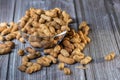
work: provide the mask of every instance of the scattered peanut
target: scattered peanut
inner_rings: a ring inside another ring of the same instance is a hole
[[[50,55],[47,55],[48,58],[51,59],[52,63],[57,63],[57,59]]]
[[[30,60],[33,59],[40,57],[40,52],[39,54],[37,53],[33,54],[28,54],[27,56]]]
[[[26,66],[28,67],[33,65],[33,62],[27,62]]]
[[[40,67],[42,66],[36,63],[32,63],[34,64],[30,66],[24,71],[29,74],[30,74],[37,71],[41,70],[42,67]]]
[[[58,69],[63,70],[65,65],[64,63],[59,63],[58,65]]]
[[[21,65],[17,68],[21,71],[23,72],[28,68],[24,65]]]
[[[5,54],[10,53],[13,47],[14,47],[14,43],[10,41],[6,41],[8,42],[2,43],[0,45],[0,54]]]
[[[29,62],[29,58],[27,56],[23,56],[22,59],[22,63],[24,63]]]
[[[89,64],[87,63],[91,62],[92,58],[88,56],[86,57],[79,62],[82,64]]]
[[[71,74],[71,70],[68,68],[64,68],[64,74],[69,75]]]
[[[75,63],[75,60],[71,58],[67,57],[62,56],[64,55],[59,54],[58,56],[58,60],[61,62],[68,63],[66,64],[71,64]]]
[[[115,57],[115,53],[113,52],[111,52],[105,56],[104,59],[107,61],[113,60]]]
[[[43,66],[50,66],[51,60],[49,58],[45,57],[42,57],[37,59],[37,63]]]
[[[73,58],[76,62],[80,62],[84,57],[84,53],[83,55],[82,53],[78,55],[74,55]]]

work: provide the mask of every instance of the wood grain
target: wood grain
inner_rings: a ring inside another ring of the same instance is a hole
[[[106,7],[108,11],[109,17],[111,22],[111,26],[112,25],[115,36],[115,40],[116,38],[118,48],[120,49],[120,43],[119,45],[120,39],[119,35],[120,37],[120,14],[119,16],[120,12],[119,8],[120,4],[120,1],[118,0],[113,0],[111,1],[105,1],[105,2],[107,6]]]
[[[0,0],[0,22],[8,22],[13,21],[14,5],[14,0]],[[9,54],[5,54],[7,55],[0,55],[0,80],[6,80],[7,76],[9,61]],[[12,53],[11,52],[11,54],[12,54]]]
[[[108,13],[107,12],[106,7],[104,1],[105,0],[91,0],[93,1],[87,0],[83,0],[81,1],[82,3],[80,4],[84,5],[81,7],[83,7],[81,11],[84,17],[83,17],[84,19],[82,20],[86,20],[90,25],[91,30],[89,36],[90,36],[92,40],[90,44],[88,44],[84,51],[85,54],[93,57],[93,62],[87,65],[88,69],[85,70],[86,78],[88,80],[119,80],[119,76],[116,74],[120,74],[119,73],[117,66],[120,63],[116,62],[119,60],[119,57],[116,57],[116,59],[112,61],[108,62],[103,60],[103,57],[111,51],[113,51],[118,55],[119,53],[117,45],[114,34],[113,29],[111,25],[111,24]],[[80,11],[76,12],[79,13],[80,13]],[[78,16],[80,15],[78,14],[77,14]],[[78,2],[80,3],[79,0]],[[76,7],[77,8],[79,5]],[[85,12],[82,12],[83,11]]]

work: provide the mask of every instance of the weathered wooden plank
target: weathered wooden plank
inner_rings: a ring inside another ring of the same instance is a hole
[[[42,79],[43,80],[49,79],[52,80],[59,80],[63,79],[68,80],[70,79],[75,80],[85,80],[84,77],[84,71],[82,70],[75,69],[75,66],[79,64],[74,65],[70,66],[72,65],[68,66],[72,69],[73,73],[72,75],[68,76],[64,75],[64,73],[63,72],[58,70],[57,67],[57,65],[53,65],[50,67],[44,68],[40,71],[32,74],[30,75],[27,74],[19,71],[17,68],[20,64],[21,62],[21,56],[20,58],[17,54],[17,50],[22,48],[23,50],[27,45],[28,47],[28,44],[24,45],[20,43],[17,40],[16,42],[16,49],[14,53],[15,54],[11,54],[10,63],[12,64],[14,64],[9,67],[9,77],[8,75],[9,80],[36,80]],[[29,2],[25,0],[20,0],[16,2],[15,16],[14,21],[18,22],[17,21],[21,18],[20,17],[24,15],[25,11],[31,7],[38,8],[47,9],[45,10],[53,8],[58,7],[62,9],[67,11],[72,17],[75,21],[76,17],[74,7],[73,0],[67,0],[63,1],[57,0],[40,0],[42,1],[36,0],[29,0]],[[77,27],[76,23],[72,24],[71,23],[72,28],[78,29],[77,28]]]
[[[111,22],[115,36],[118,46],[119,50],[120,48],[120,43],[119,45],[120,40],[120,36],[119,38],[120,34],[120,14],[119,16],[120,12],[120,8],[119,10],[120,5],[120,1],[118,0],[112,0],[108,1],[104,1],[106,2],[106,6],[110,17]]]
[[[83,17],[84,19],[82,20],[86,20],[90,25],[91,30],[89,35],[91,39],[92,40],[90,44],[89,43],[84,51],[84,53],[87,55],[89,55],[93,57],[93,62],[87,65],[88,69],[84,70],[86,71],[86,79],[89,80],[119,80],[120,78],[118,74],[119,74],[118,65],[119,64],[118,60],[120,59],[119,56],[114,59],[113,61],[109,61],[109,62],[103,60],[103,57],[108,53],[112,51],[113,51],[118,55],[119,53],[117,45],[114,34],[113,30],[109,17],[104,1],[105,0],[82,0],[81,2],[83,6],[82,5],[81,11],[84,17]],[[80,11],[78,11],[77,14],[79,16]],[[78,3],[79,1],[77,0],[76,2]]]
[[[14,0],[0,0],[0,22],[9,22],[13,20],[14,4]],[[6,80],[7,76],[8,67],[9,63],[9,54],[5,54],[7,55],[0,55],[0,80]],[[12,54],[12,53],[11,52],[11,54]]]

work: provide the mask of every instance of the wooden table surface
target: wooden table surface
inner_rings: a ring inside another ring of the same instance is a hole
[[[87,66],[88,69],[83,70],[81,69],[77,69],[74,67],[79,65],[80,64],[69,65],[69,68],[72,69],[72,75],[67,75],[69,76],[64,75],[63,72],[57,69],[57,65],[53,65],[50,67],[46,67],[39,71],[30,75],[19,71],[17,68],[21,63],[21,58],[17,54],[18,49],[23,49],[29,44],[23,44],[16,40],[13,41],[16,43],[16,46],[14,50],[13,50],[11,54],[4,55],[0,55],[0,80],[120,80],[120,52],[120,24],[120,0],[0,0],[0,22],[9,22],[13,21],[17,22],[25,13],[25,11],[31,7],[45,9],[51,9],[57,7],[58,7],[68,12],[74,20],[74,23],[71,24],[71,27],[77,29],[79,23],[83,21],[83,20],[87,21],[90,25],[91,30],[90,31],[89,35],[92,40],[87,46],[84,51],[85,54],[91,56],[94,60],[89,64]],[[114,51],[117,55],[115,59],[111,61],[105,61],[104,62],[103,57],[111,51]]]

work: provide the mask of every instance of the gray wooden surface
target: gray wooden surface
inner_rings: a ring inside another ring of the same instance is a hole
[[[72,75],[67,75],[69,76],[64,75],[62,71],[57,70],[57,65],[53,65],[50,67],[43,68],[41,71],[34,73],[30,75],[19,71],[17,68],[21,63],[21,59],[22,58],[17,55],[17,50],[20,49],[24,49],[29,44],[23,44],[16,40],[13,41],[16,43],[16,46],[14,50],[13,50],[11,54],[4,55],[0,55],[0,80],[120,80],[120,54],[119,55],[120,49],[120,43],[119,45],[120,39],[120,0],[0,0],[0,22],[8,22],[13,21],[17,22],[20,18],[20,17],[24,15],[25,11],[31,7],[46,9],[46,10],[49,9],[57,7],[67,11],[71,16],[74,20],[74,23],[71,24],[71,27],[77,29],[80,22],[84,20],[88,22],[90,25],[91,30],[89,35],[92,40],[90,44],[88,44],[84,51],[85,54],[93,57],[93,62],[87,65],[88,69],[84,70],[80,69],[77,69],[74,67],[80,64],[71,65],[67,65],[72,69],[73,72]],[[113,50],[115,52],[117,56],[114,60],[108,62],[103,60],[103,56],[104,56]]]

